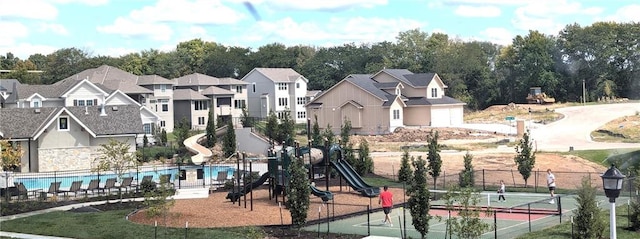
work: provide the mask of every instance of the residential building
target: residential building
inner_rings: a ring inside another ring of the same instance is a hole
[[[397,128],[406,126],[421,127],[442,127],[458,125],[463,123],[463,108],[465,103],[445,95],[446,86],[436,73],[413,73],[405,69],[384,69],[372,75],[360,74],[352,74],[317,96],[305,106],[312,120],[317,116],[319,127],[324,128],[330,125],[333,132],[339,132],[344,120],[350,120],[354,134],[384,134],[392,132]]]
[[[152,94],[147,96],[142,104],[153,111],[161,118],[158,124],[160,129],[164,129],[168,132],[172,132],[174,128],[174,117],[173,113],[174,109],[173,100],[173,89],[174,81],[172,81],[157,75],[142,75],[137,80],[137,85],[141,86],[152,91]]]
[[[240,80],[248,82],[248,112],[250,116],[255,117],[266,118],[270,111],[274,111],[281,119],[285,113],[290,112],[293,120],[297,123],[305,123],[307,118],[307,109],[304,107],[307,102],[307,88],[308,80],[303,76],[291,68],[254,68]]]
[[[247,83],[233,78],[218,78],[198,73],[194,73],[173,79],[174,85],[174,101],[175,106],[174,119],[178,121],[185,117],[191,124],[192,129],[205,129],[208,118],[209,107],[213,107],[214,117],[219,118],[224,121],[233,120],[234,125],[239,125],[239,120],[242,115],[242,109],[247,106]]]

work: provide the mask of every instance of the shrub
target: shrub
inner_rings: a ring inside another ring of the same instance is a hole
[[[140,185],[140,190],[141,190],[143,194],[156,191],[157,187],[156,183],[152,181],[142,181]]]

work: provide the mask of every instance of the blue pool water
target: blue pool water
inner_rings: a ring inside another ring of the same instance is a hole
[[[52,182],[61,182],[60,189],[63,190],[68,189],[71,185],[73,181],[82,181],[83,188],[86,188],[91,180],[95,179],[99,179],[102,186],[108,178],[114,178],[118,176],[114,174],[101,174],[93,173],[95,174],[83,175],[59,175],[55,177],[50,176],[46,177],[16,177],[14,182],[18,183],[22,182],[28,190],[42,189],[42,190],[47,191]],[[155,171],[141,171],[136,174],[135,171],[123,174],[123,177],[134,177],[134,183],[137,178],[141,180],[144,176],[149,175],[153,176],[153,181],[159,181],[160,175],[171,174],[172,183],[177,181],[178,167],[172,167],[174,168],[159,169]],[[227,166],[209,165],[204,167],[204,178],[206,182],[209,179],[216,179],[219,171],[227,171],[228,178],[232,178],[235,167]],[[202,167],[181,167],[181,169],[193,169],[200,168]]]

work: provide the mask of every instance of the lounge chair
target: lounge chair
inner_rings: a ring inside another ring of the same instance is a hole
[[[99,186],[100,180],[98,179],[92,179],[89,184],[87,188],[82,190],[85,191],[85,195],[87,195],[89,191],[91,191],[93,195],[97,189],[99,192]]]
[[[18,183],[14,183],[16,187],[18,190],[18,198],[19,200],[21,196],[24,196],[26,200],[27,199],[28,199],[30,194],[32,194],[34,198],[36,197],[37,193],[43,191],[40,189],[32,190],[28,190],[22,182]]]
[[[81,186],[83,181],[79,180],[81,181],[73,181],[69,189],[70,190],[64,190],[58,191],[64,193],[65,196],[68,196],[69,193],[74,193],[75,195],[73,196],[77,196],[77,193],[82,190]]]
[[[106,180],[104,187],[99,187],[98,190],[102,190],[102,191],[104,194],[107,189],[110,195],[111,193],[111,189],[116,188],[117,188],[115,184],[116,184],[116,178],[110,178]]]
[[[228,180],[228,172],[226,171],[218,171],[217,177],[212,183],[213,186],[224,186],[224,185]]]
[[[133,186],[132,185],[133,177],[125,177],[127,178],[123,178],[121,183],[120,184],[117,188],[123,189],[121,188],[124,188],[128,193],[128,189]]]
[[[42,194],[42,199],[47,199],[45,198],[49,196],[50,193],[53,196],[58,196],[56,195],[60,192],[60,188],[61,182],[52,182],[48,190],[45,194]]]

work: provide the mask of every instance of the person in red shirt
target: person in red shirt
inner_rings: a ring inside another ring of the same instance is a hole
[[[384,217],[383,223],[385,224],[388,222],[391,227],[393,226],[390,215],[393,204],[393,197],[392,193],[388,190],[388,186],[385,185],[383,188],[383,192],[379,194],[379,204],[382,204],[382,207],[385,214],[385,219]]]

